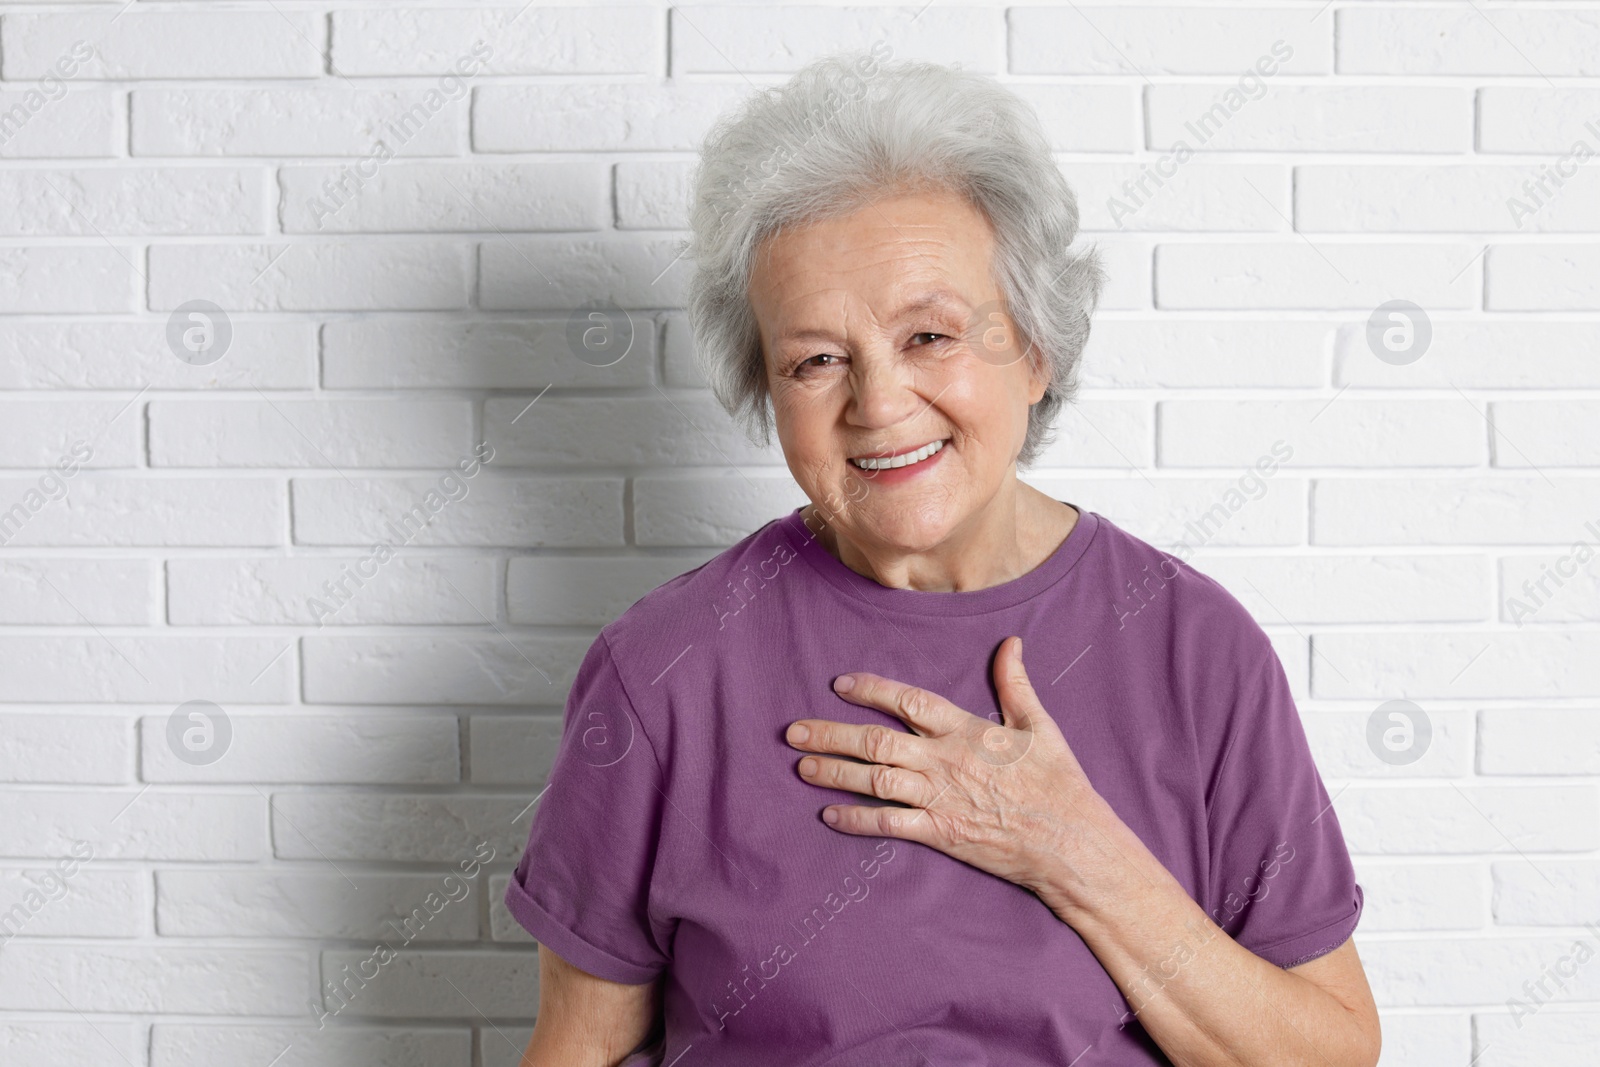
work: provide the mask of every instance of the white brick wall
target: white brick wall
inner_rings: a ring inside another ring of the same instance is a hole
[[[595,630],[648,590],[803,500],[775,449],[750,446],[717,410],[691,362],[680,251],[693,149],[719,112],[822,52],[871,44],[996,74],[1036,106],[1112,273],[1074,409],[1030,482],[1169,546],[1280,439],[1294,454],[1194,557],[1257,614],[1284,660],[1368,895],[1357,941],[1385,1015],[1385,1065],[1586,1066],[1600,1037],[1600,964],[1554,970],[1579,940],[1599,950],[1600,784],[1600,165],[1600,1],[1298,0],[915,6],[399,4],[0,2],[0,506],[0,608],[0,1062],[26,1067],[124,1061],[132,1067],[510,1067],[527,1036],[536,1000],[536,956],[499,901],[554,754],[565,690]],[[604,369],[572,357],[568,311],[595,299],[628,307],[635,334],[626,358]],[[1376,759],[1366,734],[1375,708],[1400,697],[1423,706],[1434,731],[1426,756],[1403,766]],[[1368,343],[1368,315],[1394,298],[1425,309],[1432,346],[1409,365],[1380,361]],[[223,359],[195,366],[168,347],[168,316],[194,299],[222,306],[233,335]],[[226,755],[208,763],[169,743],[169,719],[188,700],[215,701],[229,716]],[[330,992],[411,918],[399,957],[342,1002]],[[451,884],[464,862],[493,850],[483,870]]]

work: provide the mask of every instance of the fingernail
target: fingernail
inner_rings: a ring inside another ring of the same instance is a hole
[[[809,740],[810,732],[808,727],[801,723],[795,723],[788,729],[788,741],[795,743],[803,743]]]
[[[822,815],[823,819],[827,824],[832,825],[836,824],[839,820],[839,814],[834,808],[828,808],[823,811]]]
[[[847,674],[837,677],[834,681],[833,685],[837,693],[848,693],[853,687],[855,683],[853,675]]]
[[[807,776],[812,776],[817,772],[818,764],[816,760],[810,757],[802,759],[799,763],[799,769],[801,774]]]

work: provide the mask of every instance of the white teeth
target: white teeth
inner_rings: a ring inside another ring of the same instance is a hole
[[[924,446],[916,451],[892,458],[873,458],[851,459],[851,463],[865,470],[893,469],[916,463],[931,456],[943,448],[946,441],[940,440]]]

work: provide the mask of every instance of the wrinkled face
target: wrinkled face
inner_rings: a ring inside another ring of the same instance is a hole
[[[993,233],[984,215],[957,194],[940,190],[900,190],[849,215],[780,232],[763,244],[748,290],[758,320],[779,442],[795,479],[837,532],[860,546],[926,552],[972,523],[988,507],[1014,506],[1015,461],[1025,440],[1030,405],[1042,398],[1046,385],[1010,324],[991,274]],[[886,469],[881,464],[925,456],[918,462]]]

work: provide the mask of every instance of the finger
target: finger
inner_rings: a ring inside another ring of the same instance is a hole
[[[814,785],[843,790],[919,807],[931,801],[936,796],[932,785],[923,774],[905,768],[876,763],[868,764],[816,756],[807,756],[798,761],[797,769],[803,779]]]
[[[833,753],[852,756],[870,763],[892,765],[917,771],[928,770],[933,764],[933,754],[928,750],[929,740],[880,723],[862,725],[826,720],[807,719],[793,722],[786,733],[786,740],[793,747],[807,751]]]
[[[1022,656],[1022,639],[1016,635],[1002,644],[995,666],[995,680],[1005,726],[1031,732],[1053,721],[1045,710],[1027,675]]]
[[[931,691],[865,672],[852,672],[835,678],[834,689],[841,697],[855,704],[876,708],[896,716],[924,736],[940,736],[962,727],[970,714]]]
[[[935,846],[937,828],[925,810],[913,807],[846,805],[831,805],[823,809],[822,818],[833,829],[854,835],[896,838]]]

